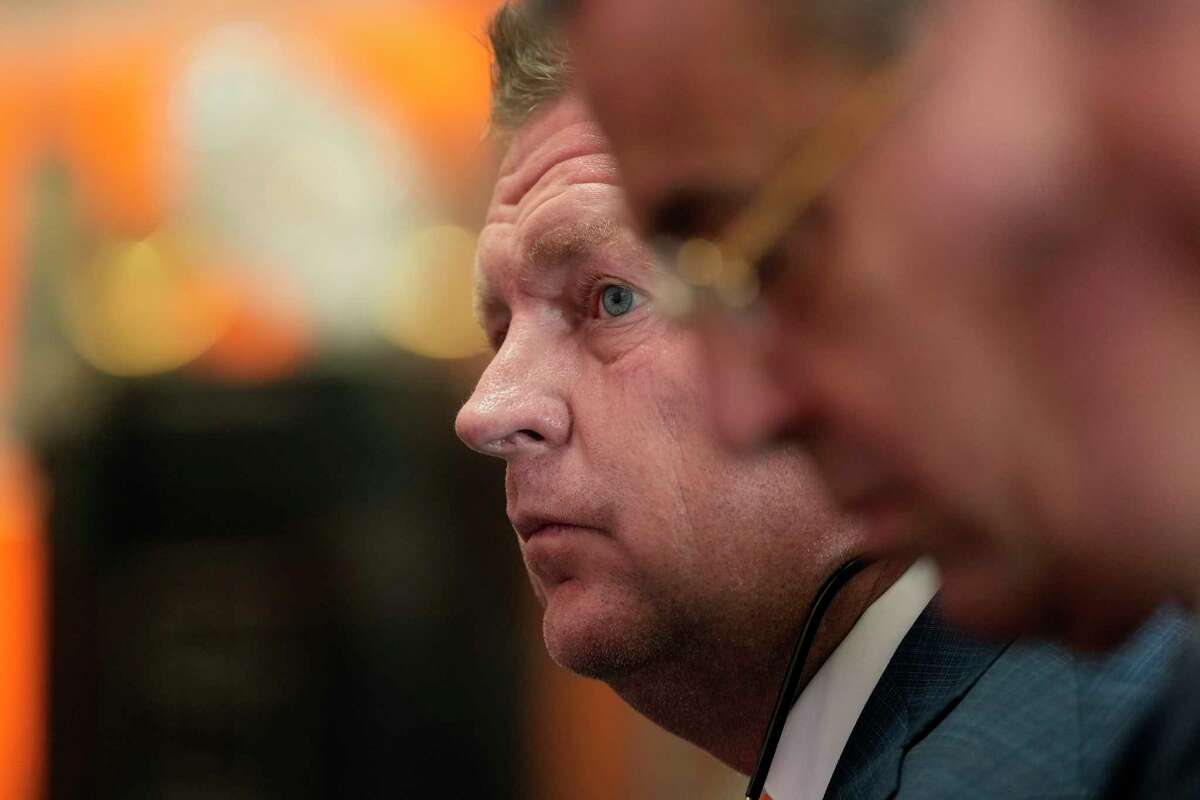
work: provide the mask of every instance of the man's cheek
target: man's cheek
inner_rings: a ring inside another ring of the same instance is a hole
[[[607,323],[605,327],[599,327],[590,335],[587,348],[598,364],[615,376],[621,376],[632,370],[644,368],[645,363],[654,363],[654,354],[664,341],[664,329],[667,323],[657,317],[648,308],[636,308],[631,313],[639,316],[626,321]]]

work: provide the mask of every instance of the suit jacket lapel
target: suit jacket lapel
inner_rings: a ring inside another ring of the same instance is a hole
[[[936,599],[922,614],[901,643],[863,710],[839,761],[825,796],[829,798],[886,798],[894,795],[898,787],[904,753],[944,718],[1008,645],[979,642],[951,628],[938,614]]]

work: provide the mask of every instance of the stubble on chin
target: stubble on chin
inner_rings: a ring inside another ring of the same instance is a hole
[[[560,666],[579,675],[613,684],[628,680],[655,664],[669,658],[680,646],[656,609],[641,598],[620,597],[591,587],[559,586],[546,602],[543,618],[543,635],[548,654]]]

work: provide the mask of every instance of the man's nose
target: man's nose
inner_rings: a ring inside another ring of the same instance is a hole
[[[713,418],[717,435],[726,445],[739,450],[749,449],[796,435],[808,425],[808,402],[801,396],[803,380],[783,373],[793,367],[781,353],[788,343],[775,340],[781,332],[747,328],[735,323],[724,323],[704,330]]]
[[[560,447],[568,441],[571,433],[571,419],[569,409],[561,388],[561,382],[566,377],[563,365],[556,363],[536,342],[515,340],[511,335],[481,377],[472,395],[456,417],[456,433],[462,441],[477,452],[510,460],[522,455],[531,455]]]

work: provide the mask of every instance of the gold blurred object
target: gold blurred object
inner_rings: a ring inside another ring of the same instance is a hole
[[[715,244],[703,239],[690,239],[681,245],[676,256],[676,273],[687,282],[695,286],[707,286],[715,284],[723,271],[723,258],[720,248]]]
[[[64,273],[61,295],[67,330],[78,353],[96,368],[110,374],[129,377],[167,372],[188,364],[208,350],[230,326],[238,305],[237,295],[201,268],[200,259],[178,239],[162,233],[137,241],[111,241],[102,245],[92,262]]]
[[[674,249],[674,254],[660,255],[660,261],[666,262],[655,273],[654,293],[658,310],[666,317],[679,320],[686,319],[699,309],[700,301],[707,295],[714,295],[719,304],[729,310],[747,309],[758,299],[760,288],[759,276],[745,259],[726,255],[718,244],[703,239],[693,238]]]
[[[427,228],[419,232],[405,250],[402,262],[381,301],[377,316],[378,329],[387,340],[399,347],[425,357],[439,359],[458,359],[480,354],[487,349],[487,341],[473,313],[474,269],[477,236],[461,227],[447,225]]]

